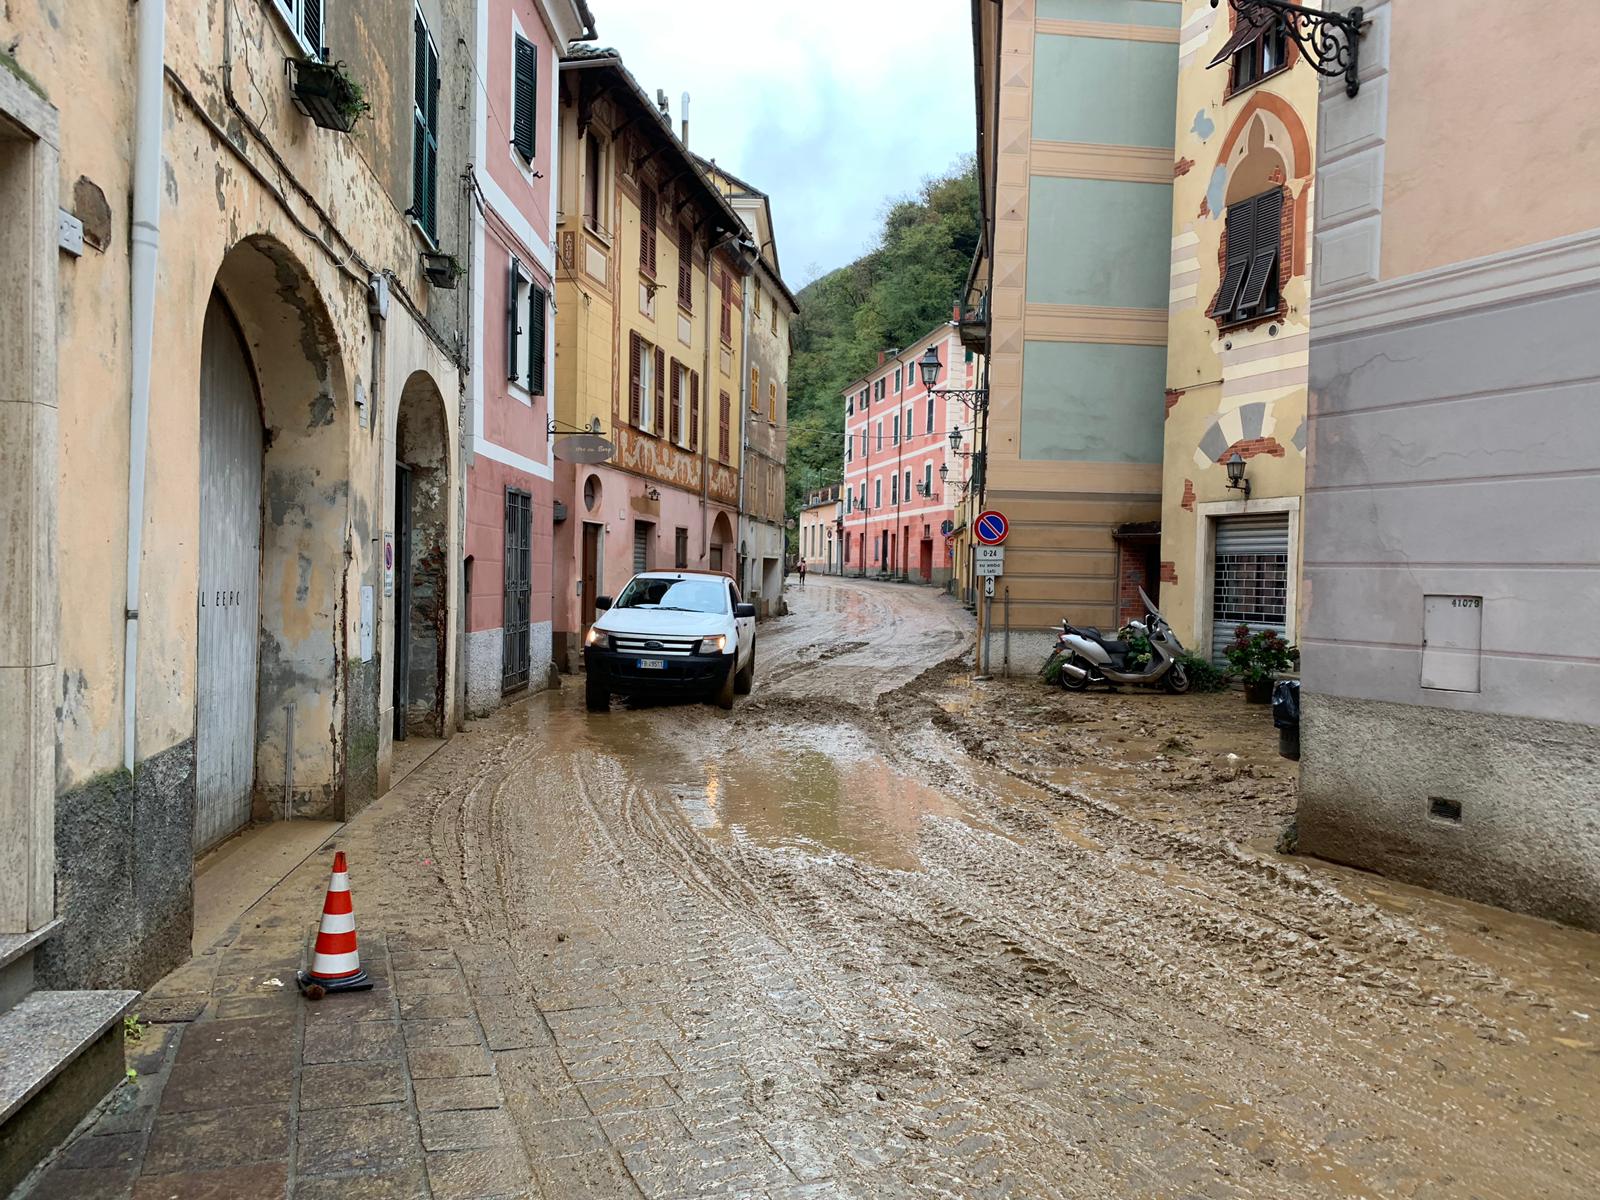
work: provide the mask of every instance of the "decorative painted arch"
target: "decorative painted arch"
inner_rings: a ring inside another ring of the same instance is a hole
[[[1315,168],[1311,144],[1300,116],[1289,102],[1277,95],[1261,90],[1247,102],[1233,122],[1219,150],[1217,163],[1231,168],[1235,147],[1257,116],[1262,116],[1269,132],[1279,132],[1292,152],[1288,166],[1290,177],[1299,180],[1308,179]]]

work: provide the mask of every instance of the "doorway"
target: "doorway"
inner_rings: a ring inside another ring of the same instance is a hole
[[[601,526],[585,522],[583,526],[582,549],[580,621],[580,642],[594,623],[596,615],[596,602],[599,586],[599,566]]]
[[[531,578],[531,495],[524,491],[508,488],[505,493],[504,534],[503,646],[502,694],[509,694],[527,686],[529,682],[531,658],[530,628]]]
[[[920,544],[920,576],[924,582],[931,582],[933,563],[933,543],[931,538],[923,538]]]
[[[196,812],[192,846],[198,854],[245,826],[251,817],[255,759],[261,553],[263,429],[255,377],[241,335],[224,301],[214,292],[206,311],[202,344],[200,414],[199,590],[197,619]]]
[[[394,502],[396,577],[394,616],[394,739],[399,742],[409,736],[442,737],[446,735],[450,587],[449,524],[450,492],[447,431],[442,396],[430,377],[419,371],[411,376],[402,392],[396,426]]]

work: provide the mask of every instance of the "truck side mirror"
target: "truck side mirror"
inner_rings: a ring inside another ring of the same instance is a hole
[[[613,601],[612,597],[602,595],[596,597],[595,606],[598,611],[603,611],[608,610],[613,606]]]
[[[735,605],[734,614],[736,618],[755,618],[757,614],[756,606],[751,603],[740,603]]]

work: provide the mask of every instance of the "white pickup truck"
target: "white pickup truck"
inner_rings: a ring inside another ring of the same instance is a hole
[[[677,570],[645,572],[634,576],[616,597],[597,596],[598,617],[585,638],[586,706],[590,712],[607,711],[612,695],[698,694],[714,699],[722,709],[732,709],[735,694],[749,694],[754,683],[756,606],[742,602],[735,581],[720,572]]]

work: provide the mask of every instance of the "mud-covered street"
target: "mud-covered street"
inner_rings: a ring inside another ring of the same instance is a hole
[[[1294,809],[1294,766],[1278,758],[1271,720],[1236,696],[1066,695],[1037,683],[968,683],[966,613],[928,590],[816,578],[790,592],[792,615],[762,626],[755,693],[730,715],[692,704],[584,713],[578,688],[533,698],[449,744],[418,773],[408,810],[380,840],[420,908],[438,879],[469,943],[504,956],[507,1002],[541,1045],[497,1056],[501,1084],[545,1196],[696,1196],[719,1191],[776,1196],[1591,1197],[1600,1160],[1600,939],[1276,852]]]

